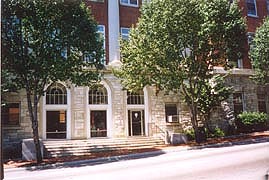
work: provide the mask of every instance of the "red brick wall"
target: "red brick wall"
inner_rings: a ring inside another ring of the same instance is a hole
[[[246,19],[247,25],[247,32],[255,32],[257,27],[258,27],[262,24],[263,20],[268,14],[268,12],[266,4],[266,0],[256,0],[257,12],[258,16],[256,17],[247,16],[247,11],[246,0],[237,0],[239,1],[239,5],[242,10],[243,17],[247,18]],[[251,68],[251,64],[250,60],[248,56],[248,54],[247,52],[244,56],[243,60],[243,64],[244,68]],[[246,47],[248,51],[249,49],[249,47],[246,41]]]
[[[92,14],[99,25],[104,25],[105,27],[105,43],[106,63],[110,62],[109,61],[109,45],[108,28],[108,0],[104,0],[104,2],[95,2],[88,0],[85,1],[85,2],[87,6],[89,6],[91,10]]]
[[[139,7],[126,6],[124,5],[119,4],[119,9],[120,23],[120,27],[131,27],[131,26],[136,24],[138,20],[139,15],[140,17],[140,13],[139,9],[142,5],[142,0],[139,0]]]

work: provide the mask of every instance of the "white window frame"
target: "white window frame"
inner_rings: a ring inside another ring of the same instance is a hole
[[[130,28],[122,27],[120,29],[121,32],[121,36],[123,40],[129,40],[129,38]],[[125,33],[122,31],[127,30],[128,30],[128,33]]]
[[[105,1],[103,0],[89,0],[95,2],[99,2],[103,3]]]
[[[248,12],[248,8],[247,3],[248,3],[246,0],[247,12],[247,16],[252,17],[258,17],[257,9],[257,5],[256,0],[252,0],[254,4],[255,8],[255,14],[251,14]]]
[[[140,1],[136,0],[137,3],[135,4],[131,4],[131,0],[127,0],[127,2],[123,2],[123,0],[120,0],[120,4],[126,6],[138,7],[139,6],[139,2]]]
[[[243,69],[243,60],[242,59],[238,59],[237,62],[237,68],[242,69]]]

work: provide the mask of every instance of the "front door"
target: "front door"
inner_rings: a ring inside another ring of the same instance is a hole
[[[47,118],[46,125],[46,137],[49,138],[54,138],[65,139],[66,137],[66,112],[65,110],[61,110],[59,111],[47,111],[46,114],[46,120]]]
[[[91,137],[107,137],[107,119],[106,114],[107,114],[106,110],[101,111],[97,110],[95,111],[91,111],[90,115],[91,117]]]
[[[144,110],[129,110],[128,113],[128,124],[129,136],[139,136],[144,135]]]

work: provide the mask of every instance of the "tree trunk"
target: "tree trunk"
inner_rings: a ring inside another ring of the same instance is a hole
[[[189,105],[190,110],[191,120],[193,127],[195,135],[195,141],[198,143],[205,142],[206,140],[206,135],[203,127],[198,127],[198,122],[197,118],[198,112],[197,107],[197,103],[193,103]]]
[[[32,104],[31,96],[30,91],[29,93],[27,89],[27,97],[28,107],[30,118],[32,123],[33,137],[34,145],[35,143],[36,157],[37,162],[39,165],[42,161],[42,156],[41,151],[39,138],[38,125],[37,107],[38,103],[38,99],[36,94],[34,94],[34,103]]]

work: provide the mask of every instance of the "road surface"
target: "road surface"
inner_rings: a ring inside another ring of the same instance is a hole
[[[116,162],[88,164],[79,163],[69,167],[67,166],[59,167],[51,169],[38,170],[16,169],[6,170],[5,175],[5,179],[10,180],[83,180],[145,180],[181,180],[249,180],[264,180],[266,174],[269,169],[269,142],[264,143],[232,146],[231,147],[209,148],[166,153],[144,158],[128,160],[123,160]]]

